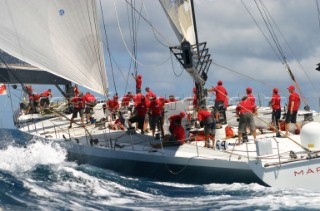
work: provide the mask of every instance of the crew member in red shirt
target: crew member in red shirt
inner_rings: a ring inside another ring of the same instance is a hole
[[[136,94],[141,93],[142,81],[142,75],[134,76],[133,72],[132,75],[136,82]]]
[[[245,89],[247,90],[246,91],[248,99],[250,99],[251,100],[254,105],[255,103],[255,98],[253,94],[252,93],[252,89],[253,88],[249,87]]]
[[[198,112],[198,119],[200,123],[200,125],[204,125],[205,142],[205,146],[203,147],[210,147],[209,144],[209,137],[212,141],[212,148],[215,148],[215,120],[211,112],[208,111],[204,109],[200,109]]]
[[[226,123],[226,115],[225,113],[228,100],[228,94],[225,88],[225,87],[222,86],[223,83],[220,79],[217,83],[217,86],[212,88],[210,91],[216,95],[215,104],[214,109],[215,107],[215,118],[218,123],[220,120],[220,113],[223,112],[224,123],[225,121]]]
[[[86,92],[85,96],[84,94],[85,106],[86,122],[87,123],[91,122],[90,121],[91,115],[92,112],[93,114],[93,108],[96,106],[97,102],[95,97],[90,92]]]
[[[163,127],[162,129],[161,122],[162,108],[163,106],[161,102],[157,99],[155,95],[152,97],[151,98],[151,102],[149,107],[150,117],[149,115],[150,121],[150,128],[152,131],[152,136],[156,135],[155,134],[155,128],[157,125],[158,130],[161,131],[162,138],[164,136]]]
[[[290,124],[290,123],[294,123],[299,132],[300,131],[300,127],[298,123],[296,122],[297,114],[301,102],[300,97],[294,90],[295,90],[295,86],[291,85],[287,88],[290,94],[289,99],[287,112],[286,117],[286,121],[285,119],[286,125],[286,137],[288,137],[288,132]]]
[[[248,96],[244,96],[241,100],[241,102],[237,105],[236,110],[236,115],[239,116],[238,138],[238,144],[236,145],[240,145],[241,143],[242,134],[245,133],[246,133],[246,127],[249,126],[250,130],[253,135],[254,139],[255,142],[256,138],[256,134],[255,123],[253,117],[254,114],[256,114],[256,105],[251,102],[253,101],[249,99]]]
[[[42,113],[43,108],[47,108],[49,105],[50,104],[49,97],[52,97],[52,94],[51,89],[49,89],[45,91],[40,94],[40,113]]]
[[[185,112],[181,111],[183,112],[178,113],[180,114],[173,115],[168,118],[170,123],[169,128],[170,133],[173,134],[173,132],[175,128],[175,127],[177,124],[177,122],[180,122],[181,123],[182,118],[186,117],[185,116]]]
[[[37,107],[39,104],[40,98],[40,94],[33,93],[29,95],[29,103],[26,113],[27,114],[32,113],[30,114],[37,113]]]
[[[72,117],[70,121],[70,125],[69,128],[71,128],[75,117],[76,119],[77,117],[78,112],[81,118],[81,122],[83,127],[85,127],[84,122],[83,111],[85,104],[85,100],[82,92],[79,92],[79,95],[77,97],[73,97],[71,100],[71,104],[73,104],[73,113]]]
[[[79,91],[78,86],[79,85],[75,84],[74,89],[74,95],[76,98],[79,94]]]
[[[170,95],[169,97],[169,101],[172,102],[176,102],[177,101],[174,96],[175,95]]]
[[[112,98],[114,99],[109,99],[106,103],[106,104],[111,116],[110,117],[110,121],[112,120],[116,120],[116,115],[118,111],[120,106],[119,107],[118,96],[116,95]]]
[[[276,137],[280,137],[280,127],[279,122],[281,115],[281,98],[279,94],[278,93],[278,88],[274,88],[273,90],[273,94],[272,95],[270,104],[272,108],[272,121],[276,129]]]
[[[136,128],[140,129],[142,135],[143,133],[144,135],[144,123],[146,114],[148,109],[146,104],[145,101],[145,97],[143,96],[142,95],[140,103],[137,104],[137,106],[135,106],[135,109],[134,116],[129,119],[129,123],[131,128],[131,124],[136,122],[138,123],[138,127]]]

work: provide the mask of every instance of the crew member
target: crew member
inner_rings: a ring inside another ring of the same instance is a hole
[[[83,97],[83,93],[81,92],[79,92],[78,96],[71,99],[71,103],[73,106],[73,113],[72,117],[70,121],[70,125],[69,128],[71,128],[75,117],[76,118],[77,118],[77,114],[79,113],[81,120],[82,126],[85,127],[84,122],[83,111],[85,104],[85,99]]]
[[[209,91],[214,93],[216,96],[214,109],[215,111],[215,118],[218,123],[220,120],[220,113],[224,112],[223,113],[224,122],[226,122],[226,115],[225,113],[226,109],[226,105],[228,101],[228,94],[225,88],[225,87],[222,86],[223,82],[220,80],[219,80],[216,87],[214,87],[210,90]]]
[[[85,96],[84,94],[85,106],[86,122],[87,123],[89,123],[91,118],[91,113],[93,113],[93,108],[96,106],[97,102],[95,97],[90,92],[86,92]]]
[[[278,93],[278,88],[274,88],[270,103],[272,108],[272,121],[275,127],[276,131],[276,137],[280,137],[280,125],[279,121],[281,116],[281,98],[279,94]]]
[[[291,123],[295,124],[296,127],[299,132],[300,132],[300,127],[298,123],[296,122],[298,109],[299,109],[300,105],[301,102],[300,97],[294,90],[295,90],[295,86],[291,85],[287,88],[290,94],[289,99],[287,112],[286,117],[286,121],[285,119],[286,125],[286,137],[288,137],[288,132],[290,124]]]
[[[245,133],[246,133],[246,127],[249,126],[250,130],[253,135],[254,139],[255,142],[256,138],[256,131],[255,124],[254,120],[253,115],[256,114],[256,105],[251,102],[253,101],[247,97],[249,96],[244,96],[241,100],[241,102],[237,105],[236,110],[236,115],[239,116],[238,138],[238,144],[236,145],[240,145],[241,143],[242,134]]]
[[[51,89],[49,89],[45,91],[40,94],[40,113],[42,113],[43,108],[47,108],[49,105],[50,104],[49,97],[52,97],[52,94]]]
[[[208,111],[204,109],[200,109],[198,112],[198,119],[200,123],[200,125],[204,125],[205,142],[205,146],[203,147],[210,147],[209,144],[209,137],[212,141],[212,148],[215,148],[215,120],[212,114]]]

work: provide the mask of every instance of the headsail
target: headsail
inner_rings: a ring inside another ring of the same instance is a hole
[[[174,30],[179,41],[180,43],[184,39],[190,42],[191,46],[192,45],[196,44],[195,34],[193,22],[191,6],[191,2],[188,0],[160,0],[160,2],[170,21],[171,25]]]
[[[15,57],[48,72],[71,81],[99,93],[104,94],[107,92],[107,80],[98,18],[96,4],[96,0],[30,0],[26,1],[16,0],[0,0],[0,48]]]

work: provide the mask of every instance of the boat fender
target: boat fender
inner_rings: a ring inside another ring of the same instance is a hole
[[[300,132],[301,144],[305,147],[312,150],[319,150],[320,148],[320,138],[319,140],[320,134],[320,123],[318,122],[312,122],[305,124],[302,128]]]

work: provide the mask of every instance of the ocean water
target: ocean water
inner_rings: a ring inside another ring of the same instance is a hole
[[[0,130],[0,210],[219,210],[319,210],[320,200],[320,192],[314,192],[302,190],[277,189],[254,184],[214,184],[198,185],[161,182],[143,178],[133,178],[108,170],[88,165],[79,165],[75,163],[66,161],[66,151],[58,145],[50,142],[34,141],[16,130]]]

